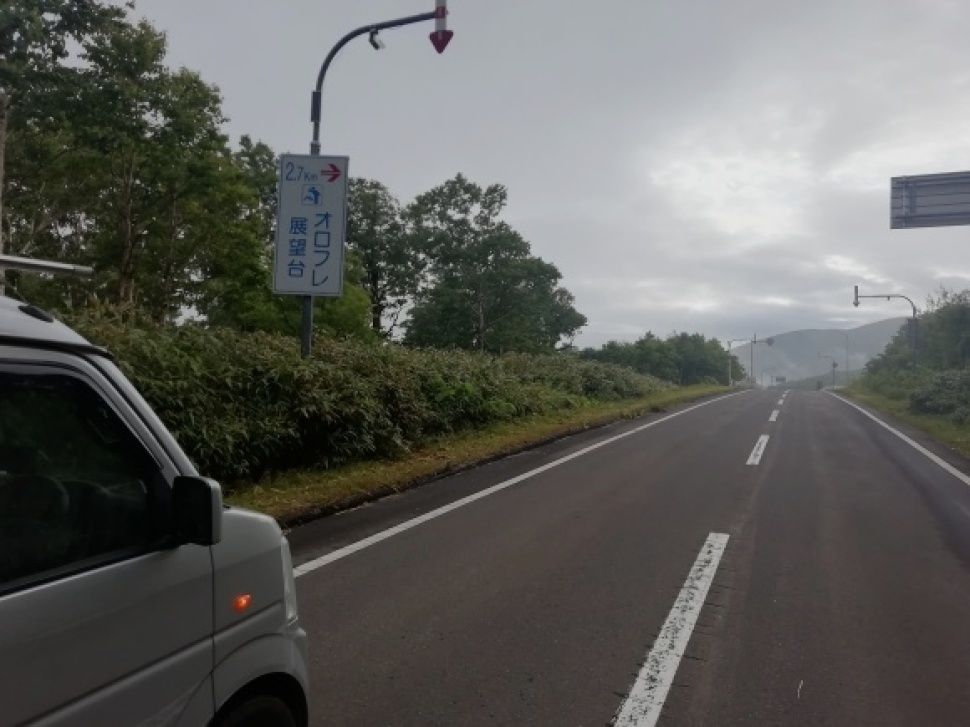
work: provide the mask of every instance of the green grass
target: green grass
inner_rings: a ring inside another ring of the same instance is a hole
[[[970,426],[957,425],[948,415],[915,414],[908,409],[908,399],[896,399],[872,392],[855,385],[839,392],[855,400],[925,433],[965,456],[970,457]]]
[[[615,402],[598,402],[579,409],[531,417],[443,438],[398,460],[363,462],[324,471],[296,471],[279,474],[256,483],[240,487],[239,492],[226,495],[227,503],[263,512],[275,517],[282,525],[289,526],[351,507],[378,497],[407,489],[447,474],[577,432],[653,412],[663,411],[670,406],[703,398],[726,391],[724,386],[701,385],[661,391],[638,399]]]

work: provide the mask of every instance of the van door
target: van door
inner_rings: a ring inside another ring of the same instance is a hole
[[[213,712],[210,675],[212,670],[213,587],[211,549],[192,545],[173,547],[166,538],[170,528],[170,486],[163,470],[170,467],[127,405],[90,366],[77,368],[0,360],[0,721],[4,724],[76,724],[81,725],[202,724]]]

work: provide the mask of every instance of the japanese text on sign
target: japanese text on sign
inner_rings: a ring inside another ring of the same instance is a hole
[[[278,222],[274,261],[273,289],[275,293],[314,296],[338,296],[342,293],[343,271],[343,251],[345,238],[348,159],[344,157],[322,157],[306,155],[283,155],[280,164]]]

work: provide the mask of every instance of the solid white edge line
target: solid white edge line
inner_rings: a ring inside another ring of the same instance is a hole
[[[970,477],[912,439],[856,404],[832,392],[827,392],[834,397],[854,408],[908,444],[950,474],[970,487]]]
[[[769,422],[776,422],[778,418],[780,412],[776,408],[771,414],[769,418]]]
[[[746,463],[748,465],[758,465],[765,451],[769,439],[769,435],[763,433],[759,438]]]
[[[632,688],[621,707],[614,722],[614,727],[653,727],[658,721],[666,698],[703,606],[729,538],[728,534],[710,532],[655,642],[651,648]]]
[[[377,533],[302,564],[294,568],[294,577],[299,577],[408,530],[483,498],[512,486],[600,448],[692,411],[747,392],[741,391],[712,399],[649,422],[640,426],[591,445],[539,467],[419,516]]]

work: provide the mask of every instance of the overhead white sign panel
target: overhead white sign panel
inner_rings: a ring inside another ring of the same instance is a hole
[[[276,243],[274,257],[273,292],[277,294],[336,297],[342,295],[346,224],[349,157],[283,154],[280,160],[279,192]]]
[[[970,225],[970,172],[956,172],[913,176],[895,177],[891,179],[891,229],[961,225]]]

